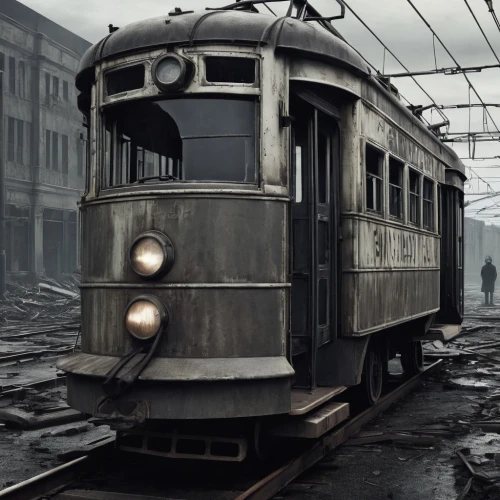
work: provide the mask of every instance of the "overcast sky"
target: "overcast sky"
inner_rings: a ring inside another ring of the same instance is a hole
[[[194,10],[227,5],[232,0],[19,0],[23,3],[93,43],[106,36],[108,23],[120,26],[142,19],[166,14],[175,7]],[[348,0],[349,5],[354,9],[411,71],[429,70],[435,68],[432,34],[405,0]],[[499,64],[485,41],[468,10],[464,0],[412,0],[426,18],[461,66]],[[334,21],[334,25],[350,43],[382,72],[384,49],[351,13],[347,12],[345,19]],[[452,104],[467,103],[469,99],[468,86],[463,76],[421,76],[417,79],[438,104]],[[500,103],[500,69],[489,69],[468,75],[484,102]],[[500,59],[500,34],[488,12],[485,0],[467,0],[475,13],[494,49]],[[499,176],[498,180],[486,179],[495,189],[500,191],[500,168],[483,168],[487,166],[500,165],[500,159],[491,161],[463,161],[484,178]],[[414,104],[429,104],[429,100],[409,78],[400,78],[393,81],[407,99]],[[469,127],[469,110],[446,110],[451,122],[450,131],[467,131]],[[476,148],[476,156],[500,156],[500,142],[479,143]],[[312,0],[312,4],[325,15],[334,15],[340,9],[334,0]],[[437,68],[456,66],[436,40]],[[471,111],[471,131],[483,131],[483,112],[481,108]],[[405,71],[388,53],[385,58],[385,73]],[[488,108],[500,131],[500,108]],[[484,191],[487,187],[476,180],[471,182],[471,191]],[[468,145],[456,145],[455,150],[462,156],[468,156]],[[280,15],[287,6],[284,1],[282,5],[274,3],[268,4]],[[441,120],[437,114],[427,115],[427,119],[437,122]],[[493,0],[493,4],[500,17],[500,0]],[[495,126],[488,117],[489,130],[495,130]],[[493,203],[489,201],[472,205],[478,207]],[[471,102],[480,102],[471,91]],[[264,7],[260,6],[261,12],[267,12]],[[492,213],[488,210],[481,213]]]

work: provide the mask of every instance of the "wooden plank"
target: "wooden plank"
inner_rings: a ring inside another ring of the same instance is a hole
[[[348,388],[344,386],[338,386],[336,387],[322,387],[314,389],[312,392],[302,389],[293,389],[291,392],[291,408],[290,415],[301,415],[311,411],[335,396],[345,391]]]
[[[78,411],[71,409],[64,409],[55,413],[50,413],[46,415],[36,416],[32,413],[14,407],[10,408],[0,409],[0,420],[4,421],[7,425],[7,427],[13,427],[23,429],[37,429],[64,424],[86,419],[86,415]]]
[[[274,436],[305,438],[317,438],[324,434],[340,423],[346,420],[349,416],[349,403],[333,402],[322,406],[306,416],[302,417],[299,416],[289,417],[288,421],[274,428],[270,429],[269,433]]]
[[[68,297],[75,298],[80,296],[80,294],[69,290],[58,287],[41,282],[39,284],[40,289],[50,290],[51,291],[60,295],[63,295]]]

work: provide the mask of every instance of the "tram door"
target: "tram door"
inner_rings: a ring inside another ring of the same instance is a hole
[[[339,199],[336,195],[339,151],[338,146],[338,125],[335,108],[309,92],[301,92],[291,101],[291,114],[294,118],[292,129],[292,151],[291,158],[293,178],[293,191],[291,241],[292,288],[291,293],[292,362],[296,372],[295,387],[313,389],[316,385],[316,355],[319,348],[335,338],[337,318],[337,298],[336,287],[337,264],[336,205]]]

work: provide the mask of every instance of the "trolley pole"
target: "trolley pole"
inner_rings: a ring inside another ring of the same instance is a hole
[[[6,193],[5,184],[5,176],[6,170],[5,157],[4,110],[4,72],[0,70],[0,300],[2,299],[6,291],[6,251],[5,218],[5,197]]]

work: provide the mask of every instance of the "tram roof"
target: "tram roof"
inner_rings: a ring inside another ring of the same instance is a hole
[[[336,65],[346,67],[350,70],[366,77],[371,76],[371,70],[356,51],[346,43],[333,27],[331,32],[324,29],[318,29],[309,23],[289,17],[277,18],[266,14],[237,10],[208,10],[204,11],[177,13],[139,21],[116,30],[88,49],[81,59],[76,79],[76,87],[83,92],[88,89],[89,84],[93,79],[93,67],[100,61],[127,54],[166,46],[214,44],[271,45],[278,49],[292,51],[312,58],[326,60]],[[440,141],[421,124],[432,139],[441,144],[451,157],[450,163],[465,179],[465,169],[455,152]],[[408,112],[402,104],[401,108]]]
[[[210,10],[162,16],[144,20],[130,24],[115,31],[87,50],[80,63],[76,84],[81,91],[85,86],[83,74],[99,61],[133,52],[151,49],[168,45],[201,45],[211,43],[255,45],[272,45],[277,49],[285,49],[304,53],[311,57],[326,59],[366,75],[370,74],[370,69],[362,59],[341,37],[322,29],[318,29],[310,24],[290,17],[277,18],[266,14],[261,14],[248,11],[228,10]]]

